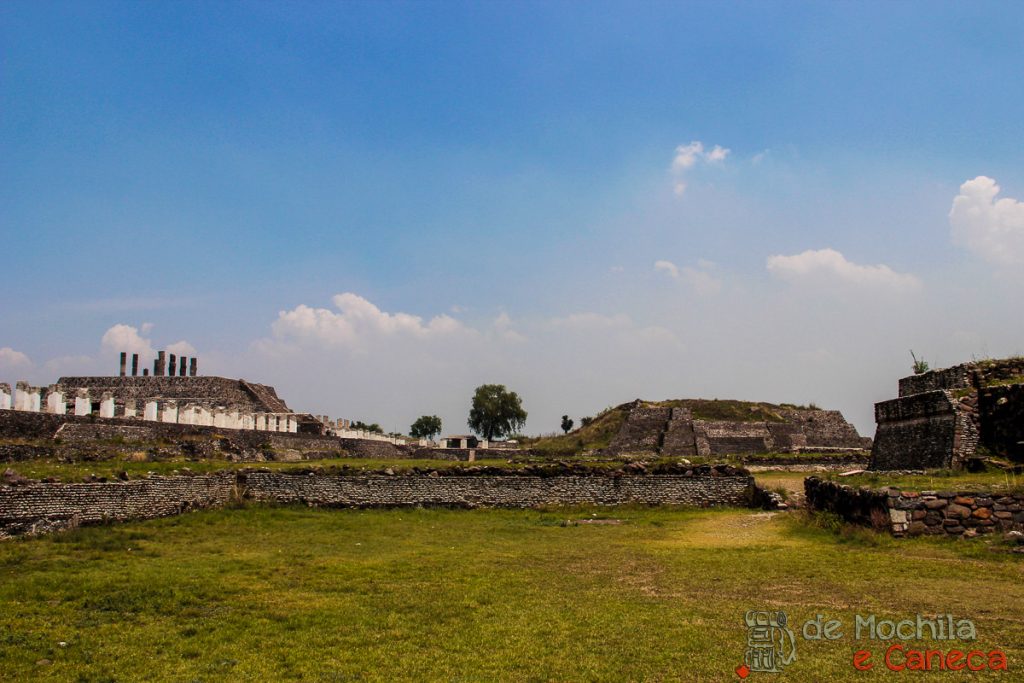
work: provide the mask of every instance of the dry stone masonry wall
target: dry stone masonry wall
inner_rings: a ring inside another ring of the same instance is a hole
[[[812,509],[836,514],[848,522],[888,530],[895,536],[909,535],[970,536],[995,532],[1024,531],[1024,494],[996,494],[966,491],[904,491],[894,488],[874,490],[867,488],[855,488],[815,477],[805,479],[805,493],[808,506]]]
[[[978,456],[980,451],[1024,461],[1024,358],[1007,360],[974,362],[903,378],[899,382],[899,398],[875,404],[877,429],[872,454],[871,468],[878,470],[903,469],[959,468]]]
[[[0,538],[46,532],[85,524],[154,518],[202,508],[222,506],[240,496],[267,503],[291,503],[335,507],[411,506],[415,505],[521,507],[588,504],[597,505],[645,504],[706,507],[719,505],[750,506],[763,502],[751,476],[741,471],[712,469],[684,474],[586,474],[543,476],[525,474],[441,475],[437,472],[400,475],[340,475],[310,472],[298,474],[255,471],[192,476],[152,477],[136,481],[76,484],[34,483],[23,485],[0,485]]]

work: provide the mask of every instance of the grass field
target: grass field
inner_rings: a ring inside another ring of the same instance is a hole
[[[1003,648],[1009,658],[1010,672],[979,674],[970,680],[1020,680],[1024,657],[1024,567],[1014,554],[992,552],[984,542],[891,539],[856,530],[836,533],[802,523],[800,513],[771,513],[732,509],[705,511],[635,508],[532,511],[408,509],[376,510],[323,510],[293,507],[244,507],[0,543],[0,678],[8,680],[169,681],[375,681],[734,681],[747,644],[743,614],[750,609],[783,609],[796,626],[820,612],[844,622],[844,639],[834,642],[798,641],[798,657],[781,676],[754,673],[748,681],[966,680],[963,674],[895,674],[878,664],[873,672],[857,673],[849,661],[858,644],[850,638],[854,613],[895,618],[948,613],[975,620],[981,649]],[[620,519],[616,524],[565,524],[566,520],[596,518]],[[885,645],[867,644],[879,660]]]

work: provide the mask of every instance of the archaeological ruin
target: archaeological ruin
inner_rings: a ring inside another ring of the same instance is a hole
[[[839,411],[751,402],[690,399],[656,402],[637,401],[614,408],[625,416],[619,429],[604,452],[608,454],[654,454],[671,457],[713,456],[730,454],[789,453],[811,450],[820,452],[837,451],[860,451],[871,447],[871,439],[860,435]]]
[[[876,429],[870,469],[881,470],[948,468],[960,469],[981,458],[996,456],[1024,462],[1024,357],[1011,359],[977,361],[905,377],[899,380],[899,397],[875,404]]]

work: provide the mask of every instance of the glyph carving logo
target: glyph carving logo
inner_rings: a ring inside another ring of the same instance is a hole
[[[784,611],[756,611],[752,610],[745,613],[745,621],[747,628],[747,649],[744,656],[744,664],[736,671],[743,679],[752,672],[768,672],[777,673],[796,659],[795,635],[788,627],[788,618]]]

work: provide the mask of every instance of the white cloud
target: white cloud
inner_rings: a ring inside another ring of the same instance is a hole
[[[705,155],[708,162],[723,162],[731,151],[730,149],[715,145],[713,149]]]
[[[29,357],[25,354],[15,350],[10,347],[0,348],[0,369],[7,371],[16,371],[30,368],[33,364]]]
[[[197,352],[195,348],[189,343],[186,341],[182,340],[177,342],[167,345],[166,350],[168,353],[172,353],[179,356],[185,355],[186,356],[195,356]]]
[[[619,265],[614,265],[610,267],[610,272],[613,273],[620,273],[624,272],[625,268],[623,266]]]
[[[679,269],[674,263],[664,260],[659,260],[654,263],[654,269],[660,272],[664,272],[668,274],[673,278],[679,278]]]
[[[721,289],[721,280],[711,272],[716,266],[713,262],[703,259],[699,259],[696,268],[689,266],[678,267],[670,261],[660,260],[655,262],[654,267],[656,271],[664,272],[674,279],[684,282],[699,294],[706,295],[717,294]]]
[[[677,196],[681,196],[685,193],[688,186],[683,177],[702,160],[708,163],[722,163],[732,151],[717,144],[709,151],[705,151],[704,144],[700,141],[693,141],[688,144],[676,147],[670,170],[673,177],[673,193]]]
[[[106,352],[115,353],[123,351],[129,354],[137,353],[143,358],[149,358],[155,355],[151,340],[142,336],[137,328],[126,324],[116,324],[108,329],[104,334],[101,340],[101,349]]]
[[[278,339],[321,343],[330,346],[361,346],[374,339],[400,337],[423,339],[434,338],[461,332],[468,329],[449,315],[438,315],[425,323],[421,317],[399,312],[392,314],[383,311],[366,299],[353,293],[341,293],[331,299],[337,311],[321,308],[314,308],[301,304],[289,311],[281,311],[272,326],[273,335]]]
[[[992,263],[1000,265],[1015,265],[1024,263],[1024,202],[1010,198],[995,199],[1001,190],[995,180],[985,176],[979,176],[962,184],[958,196],[954,199],[949,216],[953,243],[966,248]]]
[[[687,170],[693,167],[703,154],[704,148],[703,143],[699,141],[694,141],[686,145],[681,145],[676,148],[672,164],[672,170],[677,172]]]
[[[767,269],[773,276],[795,284],[812,284],[823,285],[840,283],[860,287],[874,287],[903,290],[917,289],[921,284],[917,277],[910,274],[899,273],[884,265],[860,265],[847,260],[841,253],[833,249],[826,248],[818,250],[808,250],[796,255],[774,255],[767,259]]]

